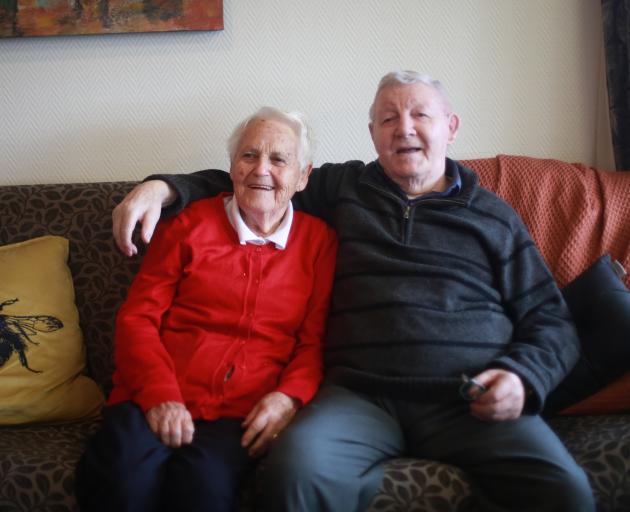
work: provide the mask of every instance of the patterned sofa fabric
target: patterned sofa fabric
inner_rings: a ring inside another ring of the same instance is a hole
[[[473,502],[470,482],[462,470],[453,466],[438,463],[429,460],[407,459],[400,458],[386,463],[384,478],[380,490],[371,503],[368,512],[400,512],[405,511],[428,512],[449,511],[456,512],[473,510]]]
[[[105,391],[109,391],[112,368],[112,340],[115,314],[139,265],[139,258],[129,259],[117,252],[111,236],[111,211],[135,183],[89,183],[85,184],[0,187],[0,244],[7,244],[47,234],[66,236],[70,241],[70,265],[74,279],[76,298],[85,339],[90,373]],[[70,424],[15,427],[0,427],[0,512],[52,511],[68,512],[77,510],[73,493],[75,465],[84,449],[86,440],[98,428],[97,420]],[[561,417],[553,419],[552,424],[589,476],[601,511],[630,511],[630,415],[592,417]],[[470,494],[471,484],[461,470],[432,461],[397,459],[388,462],[381,490],[370,506],[369,511],[453,511],[474,510]],[[256,488],[253,482],[244,489],[242,511],[256,511]]]
[[[0,512],[23,512],[30,511],[69,512],[77,509],[74,494],[74,469],[85,447],[86,440],[98,427],[98,421],[86,421],[59,425],[46,425],[26,427],[0,427]]]
[[[626,414],[615,415],[563,417],[558,415],[549,422],[579,464],[585,470],[594,492],[599,511],[614,512],[630,511],[630,415]]]
[[[76,512],[76,501],[74,497],[74,468],[84,449],[86,440],[98,428],[98,420],[53,426],[0,427],[0,512],[24,512],[31,511]],[[610,415],[606,416],[565,417],[554,418],[551,423],[570,451],[585,470],[593,487],[600,512],[617,512],[630,511],[630,415]],[[379,492],[370,505],[368,512],[408,512],[475,511],[471,491],[471,483],[463,472],[457,468],[432,461],[412,459],[395,459],[386,463],[384,479]],[[258,511],[254,479],[243,491],[241,512]]]

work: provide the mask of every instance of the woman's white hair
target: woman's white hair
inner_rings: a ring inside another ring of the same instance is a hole
[[[450,101],[443,86],[440,82],[429,75],[407,70],[398,70],[388,73],[382,77],[379,83],[375,94],[374,99],[369,111],[369,116],[370,122],[374,122],[375,107],[376,99],[379,95],[380,91],[388,87],[399,85],[409,85],[418,83],[422,83],[431,87],[439,92],[447,108],[451,111],[452,107]]]
[[[305,170],[308,165],[312,163],[312,136],[311,131],[306,122],[304,115],[298,111],[287,112],[271,107],[262,107],[256,112],[238,124],[228,139],[227,146],[231,162],[235,160],[237,151],[243,134],[250,123],[262,119],[277,121],[286,125],[292,129],[296,136],[298,142],[297,147],[297,158],[300,170]]]

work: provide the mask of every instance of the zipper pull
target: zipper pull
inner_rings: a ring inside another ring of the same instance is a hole
[[[406,220],[410,219],[409,218],[410,212],[410,206],[406,204],[405,209],[403,214],[403,218]]]

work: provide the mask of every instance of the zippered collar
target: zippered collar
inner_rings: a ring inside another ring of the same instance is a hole
[[[452,159],[446,158],[446,167],[452,170],[451,174],[459,173],[461,182],[461,186],[458,192],[451,196],[445,197],[435,197],[437,196],[425,197],[421,196],[410,200],[405,194],[399,186],[388,177],[379,162],[376,160],[366,165],[359,178],[359,183],[370,187],[389,197],[390,197],[405,205],[414,205],[418,203],[460,206],[468,207],[475,193],[478,186],[478,178],[475,172],[465,167],[458,162]]]

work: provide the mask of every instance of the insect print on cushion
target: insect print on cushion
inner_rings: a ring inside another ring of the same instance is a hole
[[[33,369],[29,366],[26,356],[27,342],[35,345],[40,344],[30,338],[40,332],[51,332],[62,328],[63,324],[60,320],[52,316],[45,315],[25,316],[15,316],[0,314],[0,368],[9,359],[14,352],[17,352],[20,362],[24,368],[34,373],[41,373],[41,371]],[[0,310],[19,301],[17,298],[5,301],[0,304]]]

